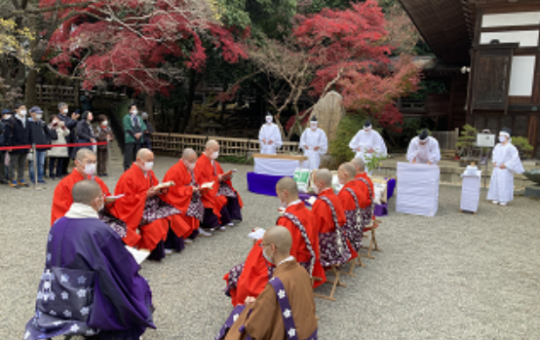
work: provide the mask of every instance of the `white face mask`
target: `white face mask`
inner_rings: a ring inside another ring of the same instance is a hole
[[[499,138],[499,142],[503,143],[506,142],[506,137],[502,135],[500,135]]]
[[[130,113],[135,116],[136,115],[138,114],[138,111],[136,110],[134,110]]]
[[[267,255],[265,250],[264,248],[262,252],[264,259],[265,257],[265,260],[271,263],[273,263],[271,257]]]
[[[273,117],[266,117],[266,121],[267,123],[271,123],[273,119],[271,118]]]
[[[35,116],[37,120],[41,120],[43,115],[41,114],[36,114]]]
[[[154,163],[155,162],[145,162],[143,168],[143,170],[147,172],[152,170]]]
[[[63,109],[63,113],[66,114],[68,113],[68,108],[64,108],[66,109]]]
[[[213,153],[212,154],[210,158],[213,160],[217,159],[219,155],[219,151],[217,151]]]
[[[283,208],[287,208],[287,203],[285,201],[281,201],[280,199],[280,207]]]
[[[11,118],[11,114],[6,114],[3,119],[10,119]]]
[[[95,174],[96,168],[96,164],[86,164],[84,169],[83,171],[86,175],[91,176]]]
[[[103,201],[100,206],[98,208],[98,212],[103,210],[105,206]],[[99,198],[98,199],[99,201]]]
[[[108,121],[106,121],[102,122],[103,127],[104,126],[107,126],[108,125]]]
[[[369,132],[373,129],[370,127],[366,128],[364,128],[364,129],[365,132]]]
[[[317,125],[319,124],[315,123],[310,123],[310,126],[312,130],[316,130],[317,129]]]
[[[18,113],[22,116],[26,116],[27,115],[27,111],[26,110],[22,110]]]
[[[189,163],[189,169],[194,170],[196,165],[196,163]]]
[[[320,193],[320,189],[316,186],[314,186],[316,185],[312,186],[312,188],[315,194],[318,195]]]

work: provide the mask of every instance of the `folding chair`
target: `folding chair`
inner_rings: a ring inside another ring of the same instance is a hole
[[[336,289],[338,285],[342,287],[347,287],[347,285],[341,282],[340,278],[340,274],[341,272],[335,267],[337,266],[331,266],[331,269],[334,274],[335,278],[333,281],[329,280],[326,281],[326,283],[330,283],[333,285],[332,288],[331,292],[328,296],[316,293],[314,293],[314,296],[320,298],[332,301],[336,301],[335,297],[334,299],[334,294]],[[320,280],[322,279],[316,277],[313,279],[321,281]]]
[[[364,247],[361,248],[368,249],[368,251],[367,255],[362,255],[360,256],[368,258],[372,259],[375,259],[375,257],[371,255],[372,251],[372,250],[379,251],[381,251],[380,250],[377,243],[376,236],[376,230],[379,226],[382,221],[378,220],[379,219],[374,219],[371,224],[367,226],[364,230],[364,237],[370,239],[370,243],[368,247],[362,246]],[[371,233],[371,237],[368,237],[369,233]]]
[[[348,261],[347,263],[350,264],[349,270],[348,272],[342,271],[340,271],[341,274],[346,275],[353,277],[356,277],[356,274],[354,274],[354,268],[357,266],[362,267],[366,266],[362,263],[359,253],[358,256],[355,258]]]

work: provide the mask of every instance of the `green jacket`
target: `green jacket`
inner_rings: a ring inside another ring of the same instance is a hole
[[[127,143],[142,143],[144,139],[144,135],[143,132],[147,129],[145,124],[141,117],[136,115],[136,119],[139,121],[141,136],[139,140],[136,140],[134,136],[135,135],[132,118],[130,114],[127,114],[123,119],[123,127],[125,135],[124,139],[125,138],[124,142]]]

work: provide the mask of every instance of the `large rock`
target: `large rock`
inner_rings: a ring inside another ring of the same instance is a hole
[[[346,113],[342,101],[342,96],[338,93],[334,91],[331,91],[322,98],[316,104],[312,113],[312,116],[316,116],[318,120],[318,125],[326,134],[329,142],[333,140],[337,137],[337,130],[339,122],[343,119]]]

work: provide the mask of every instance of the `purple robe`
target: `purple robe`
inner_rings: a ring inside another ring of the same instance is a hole
[[[25,340],[45,339],[64,334],[69,335],[79,334],[88,335],[99,333],[100,339],[128,340],[137,339],[143,334],[147,327],[155,328],[152,318],[152,300],[150,288],[146,280],[138,274],[140,267],[124,246],[118,234],[106,224],[95,218],[74,219],[63,217],[56,221],[49,233],[45,269],[38,291],[35,316],[26,324]],[[81,305],[81,290],[87,291],[84,309],[78,309]]]

